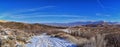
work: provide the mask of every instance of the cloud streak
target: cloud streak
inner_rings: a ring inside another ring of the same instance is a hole
[[[19,19],[29,18],[27,19],[32,18],[45,18],[48,17],[46,18],[51,17],[61,18],[59,17],[68,18],[84,18],[86,16],[73,15],[63,15],[65,14],[61,15],[47,15],[35,14],[34,14],[29,15],[31,14],[27,15],[22,14],[24,15],[20,14],[18,15],[6,13],[2,15],[1,16],[0,18],[6,17],[10,18]]]
[[[108,17],[112,15],[108,14],[96,13],[96,16],[107,16]]]
[[[35,22],[36,21],[36,22],[39,22],[40,19],[43,22],[49,21],[50,22],[49,20],[44,20],[48,18],[51,20],[55,21],[55,19],[61,19],[60,21],[63,21],[64,20],[65,21],[66,20],[66,21],[73,21],[69,19],[73,19],[74,21],[76,19],[86,18],[86,16],[80,16],[80,15],[69,15],[69,14],[40,14],[40,12],[36,12],[36,13],[26,13],[27,12],[39,11],[40,10],[48,9],[48,8],[54,8],[55,6],[43,6],[43,7],[39,7],[39,8],[32,8],[32,9],[22,9],[22,10],[17,10],[12,12],[6,12],[6,13],[2,13],[0,17],[1,19],[4,18],[4,19],[6,18],[6,19],[10,19],[9,21],[20,21],[21,22],[22,21],[22,22],[31,22],[31,21],[34,21]],[[38,20],[34,20],[38,18]],[[63,18],[62,20],[61,18]],[[29,20],[30,18],[31,20]],[[67,18],[65,19],[65,18]],[[24,14],[23,14],[24,13]],[[27,21],[28,20],[28,21]],[[51,22],[52,22],[52,21]]]
[[[6,18],[4,17],[17,19],[31,18],[39,18],[52,17],[57,17],[55,18],[61,17],[72,18],[76,18],[83,17],[85,16],[73,15],[66,14],[62,14],[58,15],[60,14],[54,15],[56,14],[49,14],[51,15],[47,14],[48,15],[44,14],[45,15],[41,14],[39,13],[41,12],[31,13],[27,13],[25,12],[30,12],[42,10],[50,8],[53,8],[57,6],[42,6],[44,7],[35,8],[27,9],[15,10],[17,11],[3,13],[1,14],[0,18]],[[23,14],[24,13],[26,14]]]
[[[21,13],[30,12],[42,10],[50,8],[53,8],[57,6],[43,6],[41,7],[28,9],[22,9],[16,10],[13,12],[12,13],[16,14],[16,13],[20,14]]]
[[[42,7],[37,8],[25,9],[15,10],[14,12],[14,10],[10,12],[1,13],[0,19],[1,18],[9,17],[12,18],[16,18],[19,17],[17,18],[22,17],[20,18],[25,17],[29,17],[27,16],[26,16],[23,14],[22,13],[30,12],[42,10],[55,7],[56,6],[44,6]]]
[[[100,2],[102,1],[98,0],[97,1],[101,8],[105,9],[105,6]]]

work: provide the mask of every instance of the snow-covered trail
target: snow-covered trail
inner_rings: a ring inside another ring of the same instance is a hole
[[[35,36],[29,41],[33,42],[25,45],[28,47],[76,47],[76,45],[72,43],[71,43],[68,41],[64,39],[59,38],[51,37],[47,35],[41,35],[39,36]]]

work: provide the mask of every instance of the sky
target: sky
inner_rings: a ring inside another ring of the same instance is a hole
[[[70,22],[83,21],[101,21],[101,20],[105,21],[120,22],[120,0],[0,0],[0,20],[15,21],[20,22],[35,23],[66,23]]]

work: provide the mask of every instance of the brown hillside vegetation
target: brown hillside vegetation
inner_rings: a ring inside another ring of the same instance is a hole
[[[120,27],[113,25],[102,25],[104,26],[99,26],[95,27],[97,26],[92,27],[88,26],[90,27],[86,26],[84,26],[76,27],[68,28],[70,32],[71,35],[77,37],[79,37],[75,39],[77,39],[76,44],[77,42],[80,47],[120,47]],[[83,43],[83,44],[78,43],[78,40],[80,43],[79,39],[81,40],[81,38],[82,38],[86,38],[87,40],[86,41],[84,40],[86,39],[82,40],[84,41],[86,42],[84,42]]]
[[[50,30],[61,29],[65,28],[63,27],[57,27],[51,26],[40,24],[30,24],[17,22],[0,22],[0,25],[6,28],[16,29],[23,30],[28,33],[40,34],[41,33],[46,32]]]
[[[78,47],[120,47],[120,27],[116,25],[108,25],[106,24],[102,25],[104,24],[100,25],[101,24],[97,25],[92,25],[90,24],[89,26],[87,25],[82,26],[70,27],[69,28],[65,27],[58,27],[45,25],[41,24],[36,24],[38,23],[34,24],[30,24],[17,22],[0,22],[0,25],[5,28],[14,29],[19,31],[15,32],[12,30],[13,34],[19,35],[15,38],[17,38],[17,40],[22,40],[24,41],[25,40],[21,39],[21,35],[24,34],[29,34],[27,33],[31,34],[35,34],[38,35],[42,33],[47,33],[49,35],[56,37],[64,38],[78,45]],[[59,29],[68,29],[69,32],[65,32],[62,30],[57,30]],[[11,39],[10,43],[12,41]]]
[[[1,26],[0,27],[0,47],[19,47],[20,46],[25,47],[25,44],[29,42],[28,41],[32,35],[32,34],[25,33],[24,31],[16,29],[5,28]]]

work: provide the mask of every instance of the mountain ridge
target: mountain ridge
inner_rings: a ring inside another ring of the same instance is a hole
[[[79,26],[92,24],[106,24],[104,23],[111,25],[113,25],[120,24],[119,22],[112,22],[100,21],[87,21],[85,22],[80,21],[76,22],[66,23],[42,23],[46,25],[57,26],[61,26],[65,27],[63,26],[67,27],[68,25],[68,27]]]

